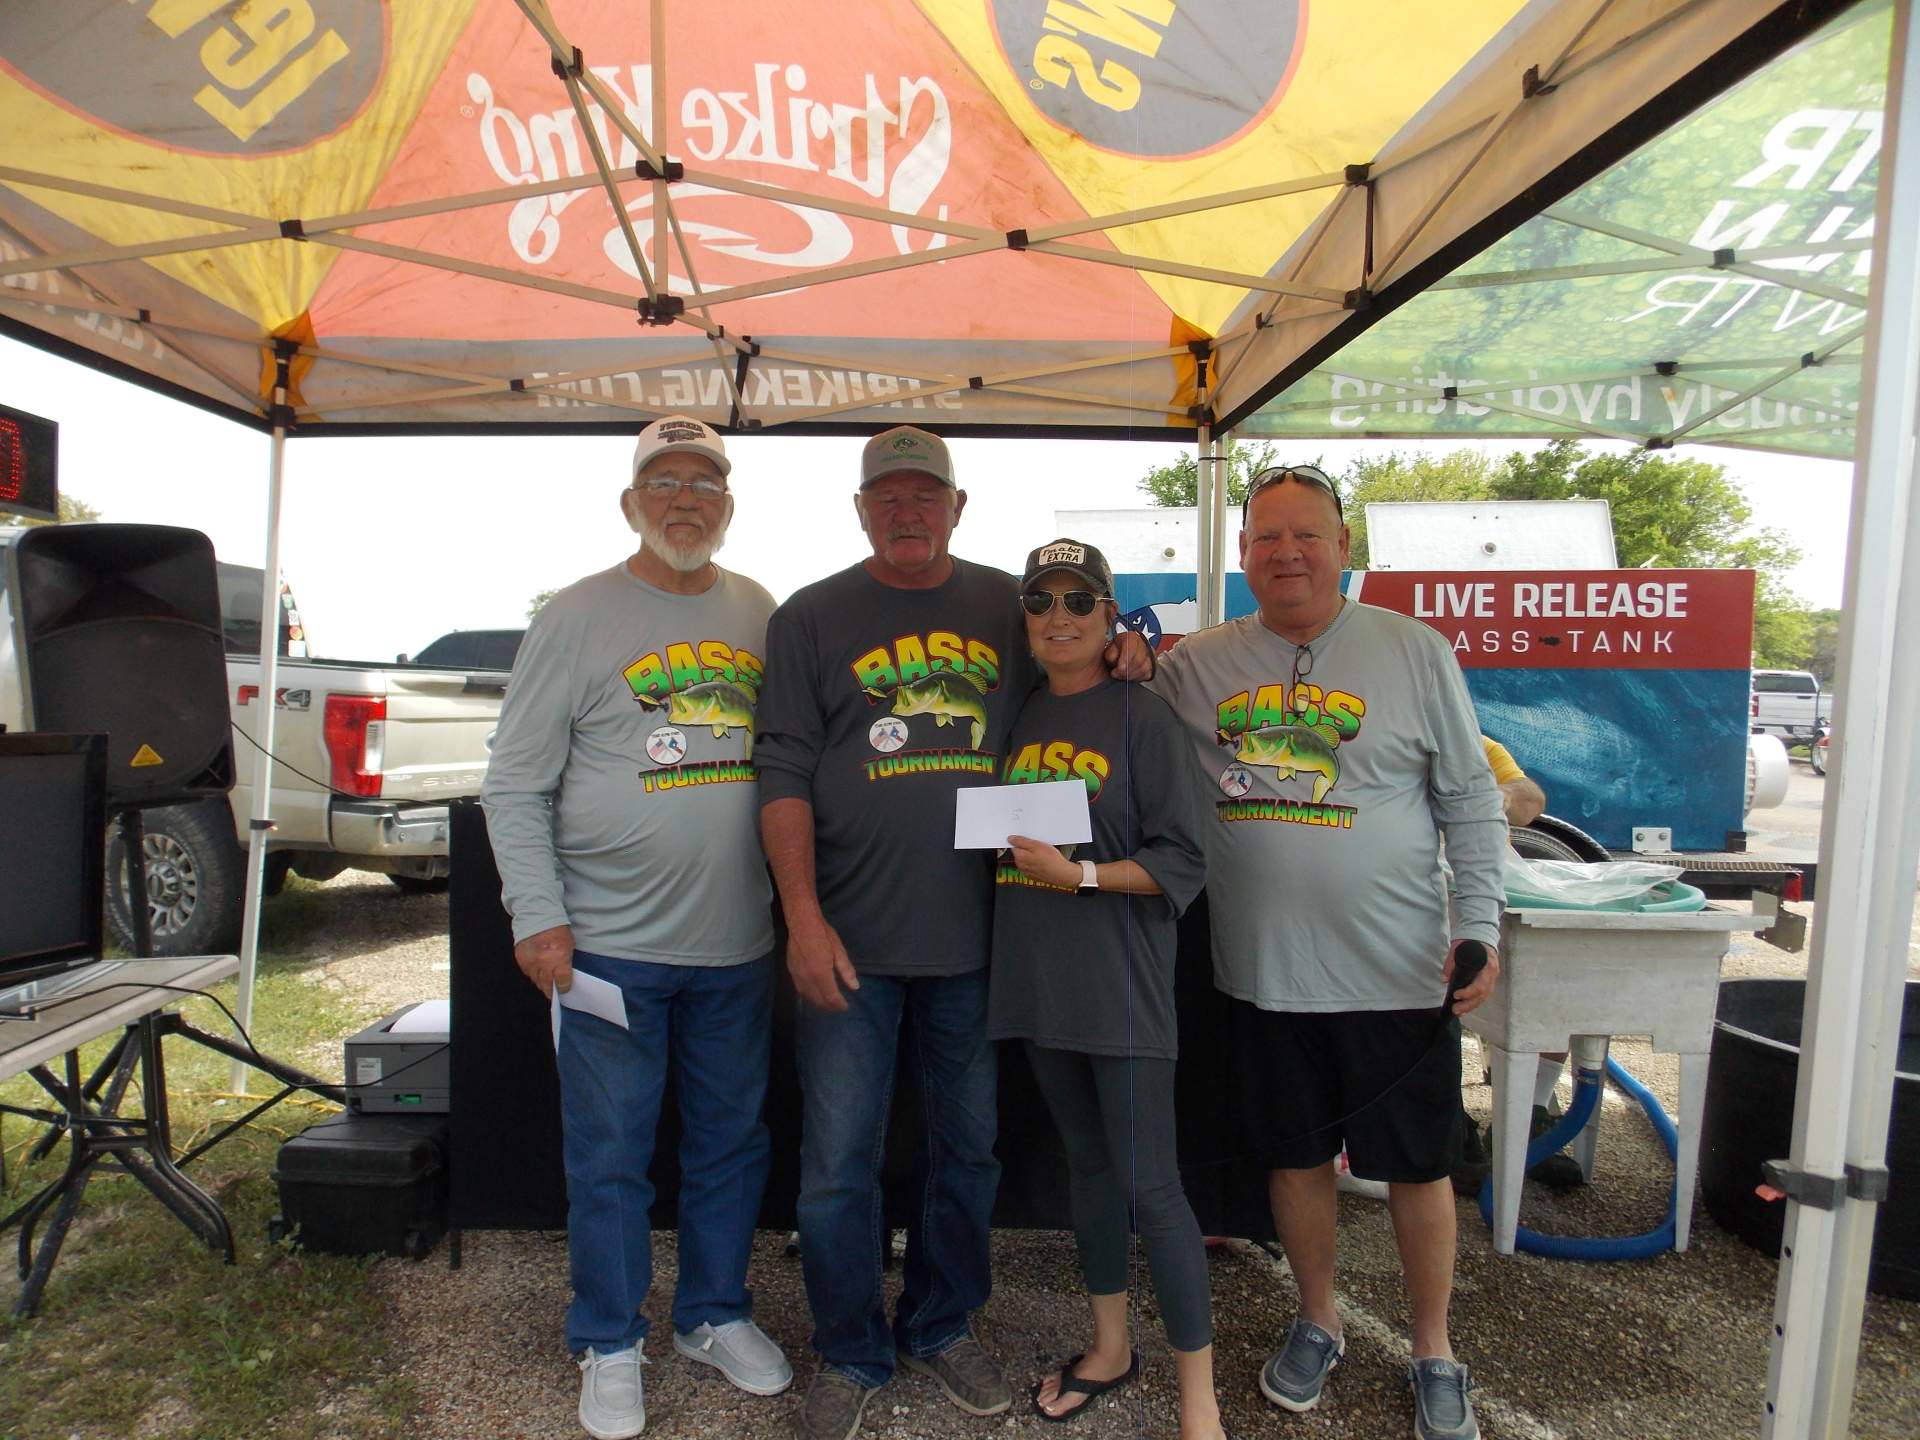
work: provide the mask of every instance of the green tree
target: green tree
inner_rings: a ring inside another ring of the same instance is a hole
[[[80,523],[97,522],[102,517],[97,509],[70,495],[61,492],[57,499],[58,523]],[[6,523],[26,527],[34,527],[57,522],[15,515],[0,506],[0,514],[6,517]]]
[[[1760,571],[1756,575],[1753,645],[1753,664],[1758,668],[1801,669],[1809,667],[1813,648],[1813,619],[1809,607],[1776,576]]]
[[[1811,611],[1787,586],[1782,575],[1801,559],[1800,548],[1778,529],[1750,530],[1751,507],[1719,463],[1674,458],[1641,449],[1623,454],[1587,454],[1576,440],[1560,439],[1533,453],[1512,452],[1494,479],[1493,494],[1500,499],[1603,499],[1610,505],[1619,565],[1624,568],[1661,567],[1751,568],[1756,571],[1754,664],[1766,668],[1798,668],[1807,663],[1812,643]]]
[[[1493,498],[1518,500],[1601,499],[1609,503],[1621,568],[1695,566],[1783,570],[1798,562],[1801,551],[1779,530],[1749,531],[1752,509],[1719,463],[1676,459],[1642,449],[1623,454],[1586,454],[1576,440],[1560,439],[1533,453],[1511,452],[1493,481]]]
[[[1356,569],[1367,569],[1371,559],[1365,505],[1401,501],[1471,501],[1490,497],[1494,464],[1479,451],[1461,450],[1443,456],[1411,455],[1395,451],[1381,457],[1355,459],[1339,478],[1351,540],[1350,566]]]
[[[557,593],[557,589],[546,589],[533,596],[529,602],[526,612],[527,619],[532,620],[549,600]]]
[[[1152,505],[1167,507],[1195,506],[1198,498],[1198,458],[1192,449],[1187,449],[1172,463],[1151,468],[1139,483],[1139,488],[1150,496]],[[1252,477],[1272,464],[1276,445],[1269,440],[1256,443],[1236,442],[1231,445],[1227,468],[1228,502],[1231,507],[1241,504]]]
[[[1833,683],[1837,664],[1837,651],[1840,611],[1836,609],[1813,610],[1809,615],[1810,627],[1809,648],[1804,667],[1811,670],[1825,687]]]

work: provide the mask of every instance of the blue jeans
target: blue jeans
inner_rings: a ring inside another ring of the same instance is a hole
[[[770,1141],[762,1116],[771,1037],[772,958],[721,968],[662,965],[575,952],[575,969],[622,988],[630,1030],[572,1010],[563,1011],[558,1047],[573,1300],[566,1317],[566,1343],[575,1354],[589,1345],[603,1354],[633,1346],[647,1334],[649,1319],[640,1312],[653,1280],[650,1209],[656,1194],[648,1176],[669,1062],[673,1067],[683,1127],[678,1215],[678,1275],[672,1322],[681,1333],[751,1315],[745,1272],[769,1165]]]
[[[1001,1171],[993,1152],[997,1126],[995,1055],[986,1037],[987,971],[956,976],[915,978],[863,976],[845,1011],[832,1014],[801,1003],[796,1013],[796,1047],[804,1110],[798,1214],[805,1285],[816,1329],[811,1341],[824,1362],[871,1388],[891,1379],[898,1349],[920,1358],[941,1352],[967,1334],[970,1315],[990,1294],[989,1221]],[[886,1232],[880,1178],[902,1025],[922,1104],[916,1160],[917,1204],[909,1224],[903,1289],[890,1332],[884,1312],[880,1258]]]

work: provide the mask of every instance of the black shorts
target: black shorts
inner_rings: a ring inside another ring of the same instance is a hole
[[[1458,1159],[1461,1142],[1461,1049],[1459,1021],[1442,1022],[1437,1008],[1393,1011],[1275,1012],[1230,999],[1234,1102],[1243,1150],[1268,1169],[1311,1169],[1334,1159],[1345,1144],[1353,1173],[1363,1178],[1402,1183],[1424,1183],[1448,1177]]]

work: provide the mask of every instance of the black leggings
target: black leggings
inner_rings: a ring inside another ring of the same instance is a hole
[[[1181,1184],[1176,1163],[1173,1060],[1094,1055],[1046,1048],[1027,1042],[1027,1055],[1062,1139],[1071,1174],[1071,1205],[1077,1246],[1089,1294],[1110,1295],[1128,1290],[1129,1195],[1152,1274],[1169,1342],[1177,1351],[1196,1351],[1212,1344],[1210,1285],[1203,1239]]]

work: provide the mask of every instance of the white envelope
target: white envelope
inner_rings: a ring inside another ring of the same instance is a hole
[[[598,1017],[625,1030],[629,1028],[622,992],[618,986],[575,968],[572,977],[571,988],[565,992],[555,987],[551,1003],[551,1023],[554,1046],[558,1049],[562,1007]]]
[[[1080,780],[1028,784],[972,787],[956,791],[955,849],[1003,849],[1013,834],[1057,845],[1090,841],[1091,831],[1086,785]]]

